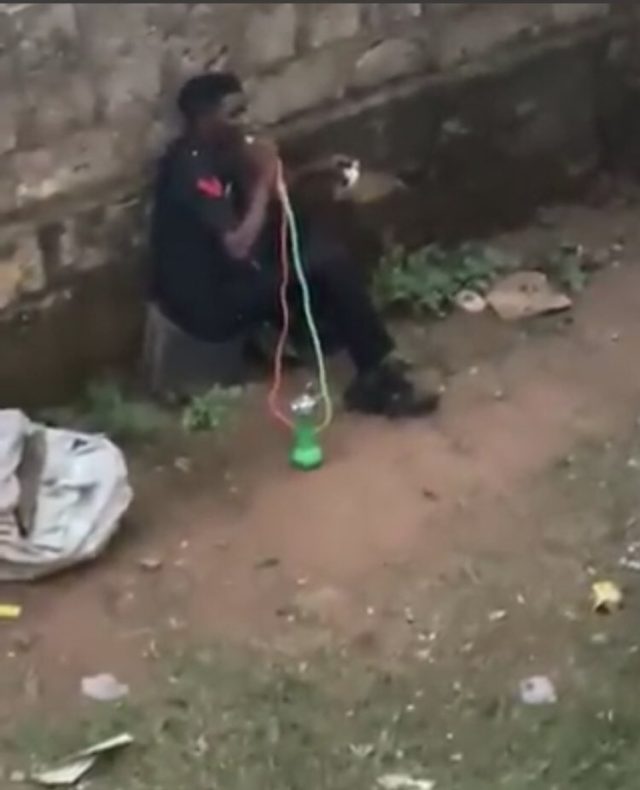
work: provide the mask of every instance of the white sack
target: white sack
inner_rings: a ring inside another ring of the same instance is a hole
[[[24,581],[37,579],[96,558],[105,548],[119,527],[120,520],[131,503],[132,493],[128,480],[126,464],[122,452],[106,438],[44,427],[30,422],[20,411],[0,410],[0,581]],[[21,534],[17,515],[20,498],[20,483],[18,473],[26,439],[36,431],[43,431],[46,447],[42,473],[37,483],[34,518],[26,537]]]

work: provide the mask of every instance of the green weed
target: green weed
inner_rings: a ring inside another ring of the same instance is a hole
[[[204,394],[193,397],[184,409],[182,415],[182,425],[185,431],[192,433],[197,432],[208,432],[221,430],[227,425],[231,419],[242,393],[241,388],[233,388],[227,389],[217,386]]]
[[[82,431],[105,434],[115,441],[127,443],[151,439],[169,425],[169,416],[156,405],[150,402],[129,397],[115,381],[97,381],[89,384],[83,396],[76,402],[64,407],[45,409],[39,412],[38,417],[47,424]]]
[[[104,433],[115,440],[128,441],[148,439],[166,426],[167,418],[160,408],[148,401],[139,400],[128,397],[116,382],[92,382],[88,387],[81,408],[81,420],[88,430]]]
[[[563,248],[551,254],[545,261],[542,267],[547,276],[562,289],[574,294],[584,291],[589,281],[589,276],[584,266],[580,250],[571,248]]]
[[[478,244],[468,243],[453,249],[445,249],[435,244],[410,252],[402,247],[393,248],[383,259],[374,279],[373,290],[375,301],[382,308],[397,308],[418,315],[430,313],[440,317],[444,316],[452,306],[457,294],[467,289],[482,293],[486,292],[499,275],[515,268],[515,262],[495,249]]]

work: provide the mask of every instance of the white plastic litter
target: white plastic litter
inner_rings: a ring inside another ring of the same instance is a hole
[[[554,685],[550,679],[544,676],[537,676],[521,681],[519,690],[522,703],[529,706],[536,706],[555,705],[558,701],[557,693]]]
[[[134,743],[134,737],[127,732],[105,741],[97,744],[68,758],[64,765],[33,774],[30,778],[33,783],[46,787],[70,787],[74,786],[87,775],[99,759],[104,755],[109,754],[127,747]]]
[[[435,790],[436,785],[433,780],[417,779],[407,774],[388,774],[378,778],[377,783],[382,790]]]
[[[130,505],[132,498],[124,455],[107,438],[45,427],[32,422],[18,410],[0,410],[0,581],[32,581],[94,559],[101,554],[117,531],[122,517]],[[31,466],[30,475],[34,475],[34,464],[22,464],[30,441],[36,433],[42,436],[43,457],[37,471],[37,481],[26,480],[24,466]],[[26,489],[33,489],[34,500],[32,508],[25,509],[22,502]],[[31,514],[27,524],[19,515],[27,510]]]
[[[113,675],[107,674],[103,674],[93,677],[82,678],[81,687],[83,695],[95,701],[102,702],[117,702],[129,695],[129,687],[125,684],[120,683]]]

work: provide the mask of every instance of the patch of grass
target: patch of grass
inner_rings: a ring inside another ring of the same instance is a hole
[[[589,275],[584,266],[583,255],[579,249],[566,247],[557,250],[548,256],[541,267],[545,274],[560,288],[574,294],[583,293],[589,282]]]
[[[151,439],[170,424],[171,419],[169,414],[151,401],[130,397],[119,384],[112,380],[90,382],[83,396],[76,404],[63,408],[44,410],[39,416],[47,423],[78,430],[105,434],[115,441],[125,444],[139,442]]]
[[[12,768],[40,764],[107,736],[130,729],[138,743],[91,776],[94,790],[170,790],[186,786],[190,790],[288,788],[331,788],[335,790],[374,788],[380,775],[403,772],[416,778],[436,780],[437,787],[467,790],[578,788],[582,790],[634,790],[637,786],[637,754],[640,747],[640,714],[632,692],[638,662],[623,648],[609,661],[582,643],[571,646],[571,672],[586,681],[563,684],[559,705],[541,710],[524,708],[517,700],[511,682],[514,656],[507,650],[476,668],[458,658],[433,666],[411,663],[392,671],[371,667],[352,655],[324,654],[302,663],[292,660],[275,662],[260,653],[190,649],[157,674],[164,677],[152,694],[128,707],[95,707],[92,715],[65,728],[58,719],[48,730],[41,722],[2,740]],[[521,673],[530,670],[522,660]]]
[[[486,618],[492,607],[487,585],[471,585],[450,616],[438,618],[439,632],[431,647],[432,663],[418,660],[412,647],[390,666],[365,661],[362,656],[338,649],[296,659],[239,648],[201,647],[187,644],[176,655],[158,642],[162,659],[150,668],[149,686],[143,693],[135,688],[126,706],[87,706],[79,718],[65,723],[58,712],[49,723],[38,714],[12,732],[2,729],[2,764],[12,770],[48,762],[122,730],[132,731],[138,743],[91,775],[92,790],[212,790],[263,790],[267,788],[328,788],[332,790],[374,790],[378,777],[392,772],[435,781],[438,790],[636,790],[640,731],[640,712],[636,692],[640,660],[636,636],[638,576],[630,574],[627,585],[628,607],[614,617],[598,619],[588,610],[588,581],[549,564],[554,557],[526,556],[525,564],[539,563],[524,603],[515,605],[515,593],[523,583],[517,557],[511,560],[517,586],[502,572],[491,574],[496,598],[514,602],[505,623],[491,625]],[[637,523],[619,532],[640,507],[640,433],[637,428],[615,443],[586,441],[550,469],[537,493],[546,494],[541,513],[548,532],[563,538],[563,552],[573,558],[582,548],[594,557],[599,573],[637,531]],[[538,710],[520,704],[516,689],[521,678],[548,672],[558,688],[558,704]],[[607,528],[593,532],[582,527],[587,517]],[[565,609],[571,607],[576,615],[566,618]]]
[[[139,440],[151,437],[165,426],[167,421],[166,415],[152,402],[129,398],[117,384],[110,382],[90,384],[86,396],[86,417],[94,430],[99,430],[117,440]]]
[[[478,244],[468,243],[453,249],[445,249],[435,244],[411,252],[402,247],[393,248],[381,262],[373,281],[373,295],[380,308],[394,308],[407,311],[415,315],[430,314],[440,317],[445,315],[453,305],[456,296],[463,290],[470,290],[484,294],[499,275],[516,268],[515,262],[495,249]]]
[[[242,390],[238,388],[231,388],[227,389],[216,386],[204,394],[193,397],[185,407],[182,414],[182,425],[185,431],[192,433],[197,432],[208,432],[219,431],[229,425],[242,394]]]

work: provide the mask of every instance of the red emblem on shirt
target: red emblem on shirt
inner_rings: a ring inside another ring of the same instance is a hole
[[[210,199],[221,199],[224,195],[224,188],[220,180],[214,177],[209,178],[202,178],[197,181],[197,187],[200,192]]]

